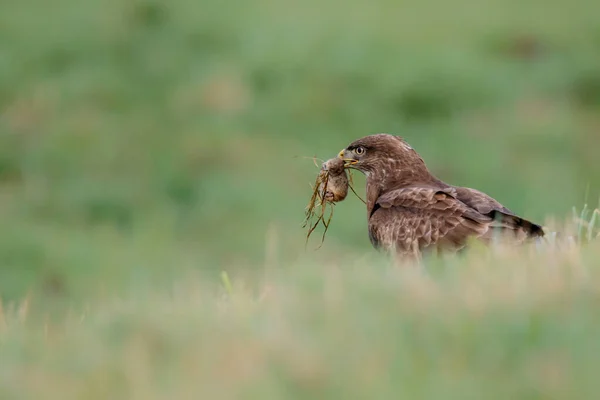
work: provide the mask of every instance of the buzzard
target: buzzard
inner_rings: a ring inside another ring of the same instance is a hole
[[[369,239],[375,248],[395,251],[398,255],[419,258],[423,252],[448,250],[457,251],[465,247],[469,240],[476,239],[488,243],[498,234],[506,237],[514,243],[521,243],[531,238],[542,237],[544,232],[541,226],[521,218],[487,194],[471,188],[452,186],[435,177],[428,169],[420,155],[402,138],[387,134],[374,134],[354,141],[339,153],[345,167],[361,171],[366,177],[366,197]]]

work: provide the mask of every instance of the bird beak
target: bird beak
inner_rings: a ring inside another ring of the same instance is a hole
[[[345,157],[345,149],[343,149],[339,152],[338,157],[341,158],[343,161],[344,159],[344,167],[348,167],[357,163],[359,161],[352,158],[349,158]]]

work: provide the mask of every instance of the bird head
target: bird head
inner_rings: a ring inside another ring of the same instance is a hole
[[[401,169],[403,165],[425,165],[420,156],[400,137],[388,134],[374,134],[359,139],[352,142],[344,149],[339,152],[338,157],[344,160],[344,167],[355,169],[367,174],[391,168],[396,169]]]

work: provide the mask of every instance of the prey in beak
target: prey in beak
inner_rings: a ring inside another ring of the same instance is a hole
[[[339,152],[338,157],[341,158],[344,162],[344,167],[347,168],[358,163],[358,160],[351,158],[346,157],[345,152],[346,154],[346,150],[344,149],[343,149]]]

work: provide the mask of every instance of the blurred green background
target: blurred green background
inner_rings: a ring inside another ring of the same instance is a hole
[[[364,204],[352,197],[338,205],[324,248],[315,253],[318,238],[304,249],[303,215],[317,171],[310,157],[330,158],[351,141],[370,133],[385,132],[401,135],[421,153],[432,170],[445,181],[484,190],[518,213],[543,223],[551,215],[562,217],[587,198],[594,205],[599,196],[600,98],[600,3],[591,0],[417,1],[222,1],[24,0],[0,2],[0,246],[0,290],[3,298],[16,298],[31,288],[54,294],[82,295],[93,285],[160,279],[176,274],[180,268],[193,268],[217,276],[221,269],[242,273],[267,264],[282,264],[299,257],[335,259],[342,250],[373,252],[367,238]],[[360,193],[365,180],[355,175]]]

